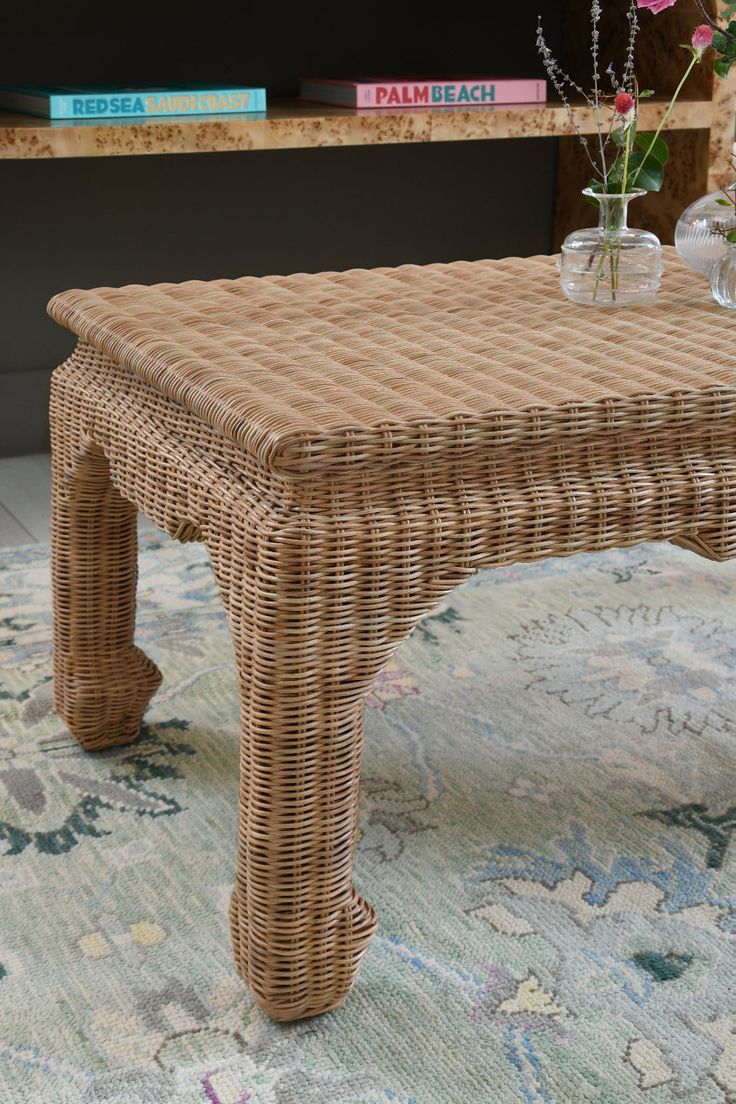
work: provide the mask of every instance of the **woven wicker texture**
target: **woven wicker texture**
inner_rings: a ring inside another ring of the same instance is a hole
[[[276,471],[299,472],[413,456],[423,459],[512,443],[647,427],[697,417],[707,403],[714,412],[730,416],[736,408],[736,353],[712,352],[730,347],[733,333],[731,316],[715,309],[703,281],[668,250],[664,289],[644,326],[639,312],[610,314],[561,303],[553,260],[543,257],[327,273],[66,292],[50,301],[52,317],[186,407]]]
[[[125,290],[127,347],[109,357],[111,341],[89,330],[54,376],[51,411],[54,472],[55,693],[57,705],[80,744],[92,750],[130,741],[160,675],[134,644],[136,506],[174,537],[205,540],[229,618],[240,679],[242,730],[238,858],[231,916],[235,964],[264,1008],[277,1019],[292,1019],[332,1009],[344,1001],[376,924],[375,913],[351,885],[364,703],[377,674],[425,613],[479,568],[665,539],[676,540],[715,560],[736,556],[736,410],[725,367],[696,366],[707,333],[708,349],[723,347],[726,313],[705,302],[701,283],[686,277],[686,291],[665,290],[661,308],[618,313],[572,308],[556,295],[547,300],[533,289],[550,266],[534,260],[503,265],[458,265],[362,274],[369,304],[375,284],[400,279],[463,283],[470,272],[497,282],[484,299],[488,332],[480,332],[482,311],[477,307],[472,341],[455,325],[461,360],[469,355],[463,340],[497,350],[506,339],[495,332],[519,303],[498,291],[498,273],[520,272],[519,284],[546,319],[547,331],[535,336],[517,313],[515,357],[528,356],[529,387],[561,398],[538,415],[517,410],[505,448],[501,422],[476,420],[495,439],[484,449],[463,418],[438,422],[436,431],[405,429],[386,449],[376,421],[357,447],[341,430],[301,439],[293,428],[300,417],[321,430],[339,415],[365,407],[330,360],[319,375],[324,353],[319,301],[313,301],[315,337],[309,337],[309,317],[283,278],[213,286],[218,313],[227,287],[233,287],[233,343],[242,348],[249,318],[264,346],[270,318],[272,347],[279,344],[277,316],[251,306],[261,296],[286,295],[302,336],[292,401],[285,371],[274,371],[274,395],[258,394],[262,417],[305,446],[294,475],[265,460],[266,422],[244,422],[244,396],[260,373],[239,355],[219,370],[207,349],[201,321],[212,302],[207,285]],[[538,360],[552,330],[568,334],[578,362],[606,339],[609,376],[599,366],[595,383],[575,376],[576,405],[566,405],[573,390],[558,350],[557,378]],[[406,369],[406,399],[400,399],[396,363],[415,364],[418,331],[411,331],[405,349],[393,335],[393,394],[407,412],[451,399],[430,386],[423,395],[424,368]],[[147,304],[169,302],[185,297],[194,323],[189,338],[184,314],[162,315],[157,351]],[[366,327],[370,313],[360,304],[358,273],[351,273],[345,326]],[[687,340],[673,304],[689,301],[703,329]],[[457,371],[453,409],[469,409],[479,388],[463,391]],[[340,277],[296,277],[300,288],[338,287]],[[200,348],[200,382],[191,361],[171,349]],[[222,352],[224,322],[213,323],[213,348]],[[133,324],[137,301],[143,347],[136,352]],[[307,399],[304,363],[314,365],[313,391]],[[444,348],[442,378],[449,389],[450,349]],[[56,298],[54,313],[83,295]],[[97,305],[116,293],[85,293]],[[174,316],[179,346],[165,336]],[[421,307],[430,332],[436,324],[427,304]],[[329,449],[334,470],[318,470]],[[448,298],[439,313],[447,335]],[[366,361],[354,336],[353,360]],[[633,396],[647,382],[647,396]]]

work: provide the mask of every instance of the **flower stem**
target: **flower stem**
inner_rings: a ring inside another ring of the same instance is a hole
[[[634,171],[631,181],[631,187],[634,187],[639,175],[654,147],[664,127],[670,116],[681,91],[695,65],[700,62],[701,58],[693,55],[691,61],[678,85],[667,109],[647,149],[639,168]]]
[[[621,190],[624,195],[627,189],[629,161],[631,150],[631,141],[632,127],[630,124],[626,130],[626,135],[624,161]]]

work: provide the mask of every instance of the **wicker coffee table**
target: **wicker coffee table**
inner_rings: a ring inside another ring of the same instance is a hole
[[[295,1019],[333,1009],[345,999],[377,922],[373,909],[351,886],[364,700],[378,671],[426,612],[478,568],[670,539],[718,561],[736,555],[736,359],[732,316],[712,303],[707,287],[669,252],[663,290],[652,309],[609,311],[575,306],[561,298],[552,259],[537,258],[65,292],[52,300],[49,313],[79,336],[76,352],[55,372],[53,390],[55,666],[57,706],[81,746],[92,751],[132,741],[161,674],[133,643],[136,572],[136,506],[173,537],[206,542],[232,630],[240,678],[242,725],[238,855],[231,919],[235,964],[265,1010],[279,1020]]]

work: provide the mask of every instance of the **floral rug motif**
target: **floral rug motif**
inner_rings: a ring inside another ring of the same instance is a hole
[[[482,573],[451,594],[419,627],[377,680],[368,700],[355,881],[379,912],[379,927],[347,1005],[332,1014],[291,1025],[274,1025],[259,1011],[231,965],[226,913],[234,865],[238,723],[232,648],[205,551],[147,535],[142,542],[138,638],[165,675],[136,744],[93,755],[81,751],[52,711],[48,552],[38,547],[0,552],[0,1102],[14,1104],[735,1104],[736,1100],[736,564],[715,565],[666,544]]]

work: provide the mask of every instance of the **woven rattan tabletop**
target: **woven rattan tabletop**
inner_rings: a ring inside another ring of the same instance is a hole
[[[52,317],[233,440],[274,471],[301,473],[410,458],[457,460],[462,453],[514,443],[548,442],[557,438],[655,427],[736,414],[736,359],[733,316],[713,303],[704,279],[688,270],[668,248],[662,292],[650,308],[611,310],[577,306],[562,299],[553,258],[541,257],[211,281],[66,291],[50,301]]]

